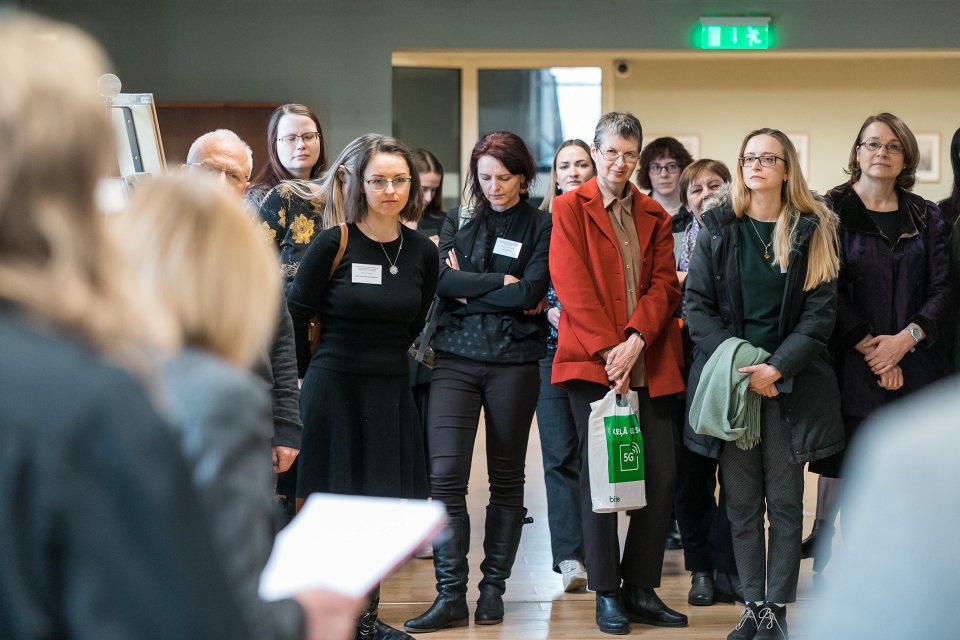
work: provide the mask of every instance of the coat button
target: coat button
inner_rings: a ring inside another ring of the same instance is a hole
[[[715,240],[719,237],[717,235],[713,235],[712,238],[714,240]]]
[[[719,281],[721,278],[720,274],[719,276],[718,274],[716,277],[716,281],[717,280]]]

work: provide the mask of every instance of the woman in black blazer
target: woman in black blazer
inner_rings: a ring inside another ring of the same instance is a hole
[[[469,521],[465,499],[480,411],[484,409],[491,499],[487,509],[480,595],[475,615],[476,624],[497,624],[503,620],[502,595],[514,561],[526,512],[523,503],[524,465],[529,430],[537,402],[539,383],[539,360],[545,356],[547,328],[541,312],[549,281],[548,258],[551,225],[549,215],[528,204],[528,186],[535,176],[535,163],[523,140],[511,132],[495,132],[482,137],[472,152],[468,179],[471,215],[461,227],[456,210],[444,221],[440,236],[440,275],[437,292],[445,305],[432,346],[436,352],[428,417],[428,439],[430,455],[431,495],[446,505],[452,537],[435,548],[434,559],[439,595],[430,610],[404,624],[408,631],[429,631],[468,624],[466,597],[468,567]]]

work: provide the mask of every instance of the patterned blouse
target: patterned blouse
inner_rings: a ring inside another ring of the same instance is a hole
[[[269,192],[257,212],[261,220],[261,228],[267,239],[274,243],[280,254],[280,260],[285,292],[289,288],[299,268],[302,257],[313,238],[322,228],[323,203],[317,198],[305,199],[298,196],[288,184],[282,182]]]
[[[689,271],[689,265],[701,226],[696,217],[692,217],[691,221],[686,228],[681,243],[680,256],[678,260],[677,269],[679,271],[685,272]],[[685,322],[687,317],[686,309],[685,292],[681,299],[681,317]]]

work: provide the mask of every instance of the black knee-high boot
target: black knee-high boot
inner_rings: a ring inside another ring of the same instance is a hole
[[[447,526],[450,536],[444,543],[434,546],[434,561],[438,595],[431,607],[418,617],[408,620],[404,624],[404,629],[413,633],[437,631],[446,628],[462,627],[468,624],[469,614],[466,599],[468,572],[467,554],[469,549],[470,535],[470,527],[469,516],[449,517]]]
[[[411,636],[384,623],[378,619],[380,596],[380,585],[378,584],[370,593],[368,597],[368,605],[366,609],[359,617],[356,640],[412,640]]]
[[[504,614],[502,596],[505,591],[505,583],[512,570],[520,540],[523,525],[526,521],[526,509],[511,510],[488,506],[486,513],[484,548],[485,557],[480,568],[484,576],[479,584],[479,597],[475,614],[475,623],[488,625],[502,623]]]

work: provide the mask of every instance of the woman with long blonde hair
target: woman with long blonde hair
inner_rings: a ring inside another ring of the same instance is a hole
[[[95,83],[110,68],[100,48],[80,30],[45,20],[2,16],[0,24],[0,264],[0,506],[0,637],[251,638],[230,591],[177,444],[155,409],[142,381],[149,365],[142,343],[171,344],[173,335],[151,330],[154,305],[139,308],[128,299],[124,273],[93,197],[97,183],[109,170],[115,151],[110,123]]]
[[[712,375],[748,379],[749,393],[759,395],[760,414],[754,431],[734,442],[695,431],[696,413],[691,411],[684,442],[693,452],[718,458],[727,491],[727,505],[736,562],[746,603],[741,619],[727,640],[787,638],[786,605],[795,601],[799,571],[803,500],[803,463],[833,455],[844,446],[838,389],[827,347],[837,315],[837,277],[839,269],[836,216],[807,189],[793,144],[781,131],[760,128],[747,134],[741,146],[730,197],[703,215],[704,229],[695,247],[686,282],[687,314],[695,354],[688,381],[688,408],[692,407],[705,368],[710,359]],[[715,366],[714,354],[730,338],[741,339],[758,356],[759,364]],[[764,512],[769,520],[769,548],[764,538]]]

